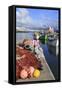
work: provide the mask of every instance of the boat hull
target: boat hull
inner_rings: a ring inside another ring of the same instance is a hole
[[[59,49],[59,45],[54,43],[56,42],[54,41],[48,41],[48,48],[49,52],[55,55],[58,55]]]

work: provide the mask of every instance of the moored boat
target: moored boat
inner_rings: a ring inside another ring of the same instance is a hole
[[[58,55],[58,53],[59,49],[58,51],[59,44],[59,40],[58,39],[54,39],[52,40],[48,40],[48,48],[49,52],[53,53],[54,55]]]
[[[46,44],[48,42],[48,38],[47,35],[41,35],[39,38],[39,39],[42,44]]]

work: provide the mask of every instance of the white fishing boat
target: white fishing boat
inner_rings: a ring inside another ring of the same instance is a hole
[[[48,40],[51,41],[56,39],[57,37],[57,35],[52,34],[48,36]]]
[[[59,40],[57,39],[53,39],[55,40],[50,40],[52,41],[48,40],[48,48],[49,52],[53,53],[54,55],[58,55],[58,50],[59,52],[58,48],[59,50]]]

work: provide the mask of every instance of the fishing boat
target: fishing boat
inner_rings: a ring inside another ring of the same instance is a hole
[[[53,53],[54,55],[58,55],[58,51],[59,43],[58,37],[57,39],[52,38],[54,39],[48,40],[48,48],[49,52]]]
[[[51,41],[56,39],[57,37],[57,35],[53,34],[52,34],[48,36],[48,40]]]
[[[37,39],[38,40],[41,34],[38,32],[34,32],[34,39]]]
[[[42,44],[46,44],[48,42],[48,38],[47,35],[41,35],[39,38],[39,39]]]

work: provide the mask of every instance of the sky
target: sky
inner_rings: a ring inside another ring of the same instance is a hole
[[[34,27],[45,27],[43,26],[49,27],[50,26],[55,28],[58,29],[58,14],[59,16],[58,10],[54,10],[40,9],[36,9],[22,8],[16,8],[16,27],[27,27],[25,26],[29,27],[27,26]]]

